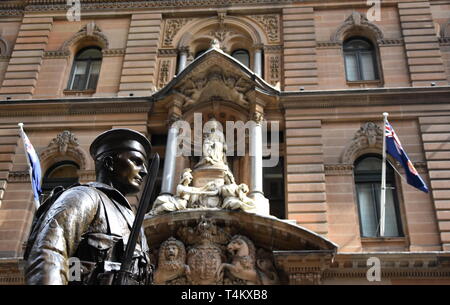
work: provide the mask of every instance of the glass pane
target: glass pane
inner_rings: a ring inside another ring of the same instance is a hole
[[[93,74],[95,75],[90,75],[90,76],[87,88],[85,89],[91,89],[95,90],[97,86],[98,78],[98,74]]]
[[[202,50],[201,50],[196,53],[194,57],[195,58],[199,57],[200,56],[208,50],[206,49]]]
[[[60,166],[53,170],[48,174],[47,178],[78,178],[77,172],[78,168],[74,165],[70,164],[66,164]]]
[[[362,161],[358,163],[356,167],[356,171],[380,171],[381,174],[382,165],[382,161],[378,158],[374,157],[367,157]]]
[[[360,57],[361,61],[360,64],[362,68],[362,74],[363,80],[374,80],[376,79],[375,68],[374,57],[374,53],[372,52],[362,52],[364,53],[360,53]]]
[[[355,81],[359,80],[358,68],[357,64],[357,60],[355,54],[345,54],[345,65],[347,80],[350,81]]]
[[[75,66],[74,73],[76,75],[84,74],[86,73],[87,63],[88,62],[75,62]]]
[[[385,225],[385,236],[394,237],[400,236],[399,227],[397,222],[397,218],[394,199],[394,191],[396,190],[391,189],[392,185],[393,184],[387,184],[386,196]]]
[[[95,61],[91,63],[91,69],[90,74],[96,74],[98,75],[100,73],[101,61]]]
[[[372,48],[371,44],[363,40],[357,39],[352,39],[345,43],[344,44],[344,50],[371,50]]]
[[[102,58],[102,54],[100,50],[96,48],[90,48],[83,51],[76,56],[77,59],[100,59]]]
[[[357,184],[356,186],[360,215],[360,219],[362,234],[362,236],[367,237],[376,237],[378,224],[376,210],[376,203],[373,194],[372,184]]]
[[[250,62],[249,53],[245,50],[238,50],[232,53],[232,57],[233,57],[247,67],[249,67]]]

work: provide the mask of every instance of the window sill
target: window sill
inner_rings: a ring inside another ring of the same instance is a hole
[[[364,251],[406,251],[408,248],[408,241],[407,237],[361,237],[361,243]]]
[[[71,96],[92,96],[94,93],[95,95],[96,90],[92,89],[86,90],[75,90],[65,89],[63,92],[64,95]]]
[[[353,87],[359,87],[363,88],[368,87],[382,87],[383,85],[383,81],[381,80],[369,80],[353,81],[349,81],[347,80],[346,82],[348,86]]]
[[[361,241],[364,243],[370,243],[387,242],[391,242],[395,243],[400,242],[404,242],[406,241],[406,237],[361,237]]]

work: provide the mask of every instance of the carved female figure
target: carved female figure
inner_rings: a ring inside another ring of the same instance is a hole
[[[224,184],[221,188],[221,194],[223,198],[222,208],[235,210],[236,209],[240,209],[247,212],[256,212],[256,205],[255,201],[247,196],[248,191],[248,185],[244,184],[237,185],[232,174],[229,170],[224,173]]]
[[[210,128],[210,132],[205,134],[203,142],[202,152],[202,156],[199,162],[195,167],[197,168],[201,166],[215,166],[223,168],[227,165],[226,154],[227,148],[224,136],[222,132],[219,128],[219,123],[214,118],[207,122]]]
[[[190,186],[193,180],[192,171],[190,168],[186,168],[183,172],[182,177],[177,187],[175,196],[167,195],[162,195],[157,198],[154,203],[154,207],[152,210],[151,214],[156,215],[160,214],[164,212],[169,212],[178,210],[182,210],[187,208],[194,207],[197,203],[200,194],[201,195],[214,196],[218,194],[218,190],[206,190],[203,188],[198,188]]]

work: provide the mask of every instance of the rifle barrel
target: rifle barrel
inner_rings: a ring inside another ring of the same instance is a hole
[[[159,154],[155,153],[153,156],[150,167],[149,172],[137,211],[134,223],[127,243],[123,261],[118,276],[116,283],[119,285],[125,284],[125,275],[131,272],[131,268],[133,256],[136,246],[139,235],[143,222],[144,218],[150,204],[150,200],[153,192],[154,186],[158,172],[160,160]]]

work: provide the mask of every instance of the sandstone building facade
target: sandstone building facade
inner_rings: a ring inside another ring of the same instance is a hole
[[[450,0],[383,0],[380,5],[368,6],[366,1],[170,0],[153,1],[81,0],[80,21],[68,18],[67,14],[72,8],[62,0],[17,0],[0,2],[0,283],[18,284],[23,282],[21,256],[33,217],[34,209],[25,156],[17,124],[23,122],[28,135],[39,154],[44,175],[44,192],[59,184],[95,180],[94,165],[88,154],[89,145],[99,133],[114,127],[132,128],[147,135],[161,156],[165,157],[170,123],[181,118],[193,124],[195,112],[225,122],[263,119],[279,124],[279,165],[263,169],[263,192],[270,202],[270,213],[280,219],[287,219],[337,245],[337,252],[305,252],[272,248],[276,268],[286,284],[323,283],[367,283],[368,258],[377,257],[381,264],[381,284],[421,283],[450,283]],[[428,195],[411,187],[398,174],[404,170],[392,160],[388,172],[387,236],[379,237],[378,199],[383,112],[389,112],[389,120],[396,130],[410,158],[430,189]],[[252,185],[251,158],[246,155],[229,157],[229,164],[237,181]],[[195,158],[177,157],[176,176],[195,162]],[[220,47],[210,49],[214,38]]]

